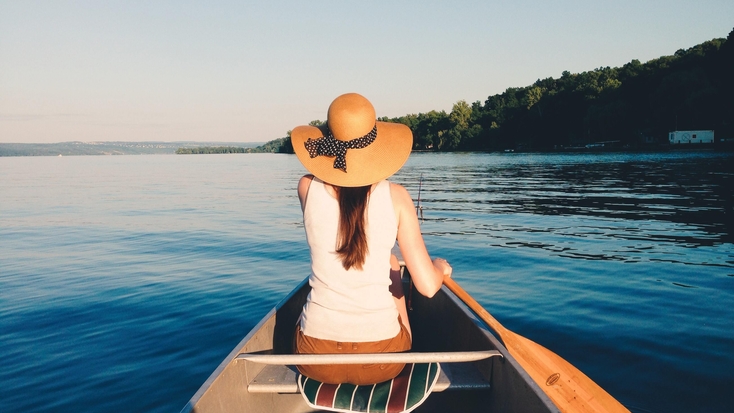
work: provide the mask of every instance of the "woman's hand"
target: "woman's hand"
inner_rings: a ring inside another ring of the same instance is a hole
[[[439,272],[443,274],[444,277],[451,277],[452,273],[452,268],[446,260],[442,258],[435,258],[432,262],[434,266]]]

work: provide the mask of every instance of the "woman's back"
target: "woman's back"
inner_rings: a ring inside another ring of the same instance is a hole
[[[390,184],[386,181],[378,182],[369,194],[365,219],[368,247],[361,271],[355,268],[345,269],[336,251],[339,220],[339,204],[321,180],[315,177],[310,184],[304,208],[304,224],[311,253],[312,269],[310,280],[312,291],[303,313],[301,325],[304,334],[318,338],[339,341],[377,341],[395,336],[400,329],[397,319],[397,312],[390,290],[390,256],[397,234],[397,224],[390,191]]]

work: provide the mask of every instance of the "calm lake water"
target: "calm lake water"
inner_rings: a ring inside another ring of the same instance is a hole
[[[247,332],[310,271],[295,184],[304,171],[294,155],[233,155],[0,158],[0,357],[0,410],[11,412],[168,412],[180,410],[210,373]],[[423,229],[430,252],[452,262],[455,279],[508,328],[546,346],[581,369],[634,412],[732,412],[734,398],[734,155],[707,152],[671,153],[647,154],[414,154],[394,181],[404,184],[423,207]]]

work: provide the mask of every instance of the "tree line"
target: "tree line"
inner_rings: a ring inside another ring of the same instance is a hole
[[[214,154],[237,153],[248,153],[248,149],[253,149],[251,148],[238,147],[228,146],[203,146],[201,147],[196,147],[190,148],[182,147],[177,149],[175,153],[178,154]]]
[[[261,153],[286,152],[285,148],[290,148],[290,152],[293,153],[288,136],[274,140],[253,148],[249,147],[219,146],[206,146],[187,148],[189,147],[181,147],[176,150],[175,154],[217,154],[240,153]]]
[[[719,38],[643,63],[633,60],[621,67],[604,67],[577,74],[564,71],[559,78],[539,79],[531,85],[523,87],[510,87],[502,93],[490,96],[483,102],[477,101],[470,104],[463,100],[455,103],[451,111],[434,111],[391,118],[383,117],[378,120],[402,123],[410,127],[414,135],[414,149],[440,151],[549,150],[570,148],[602,142],[613,143],[620,147],[637,148],[645,145],[667,143],[667,133],[674,130],[715,130],[716,137],[734,138],[734,29],[726,39]],[[293,153],[288,131],[288,136],[277,140],[271,151]],[[317,126],[323,122],[316,120],[311,123]]]

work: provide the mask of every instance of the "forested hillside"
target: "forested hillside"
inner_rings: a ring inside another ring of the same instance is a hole
[[[455,103],[451,112],[437,111],[379,119],[408,125],[414,133],[414,149],[446,151],[461,150],[500,150],[507,149],[548,150],[570,148],[606,141],[616,147],[634,148],[667,143],[667,132],[674,130],[714,129],[717,140],[734,137],[734,29],[726,39],[720,38],[643,63],[633,60],[621,67],[604,67],[574,75],[565,70],[559,78],[538,79],[533,85],[509,88],[504,92],[470,104],[464,101]],[[288,151],[290,142],[286,141],[280,151]]]

